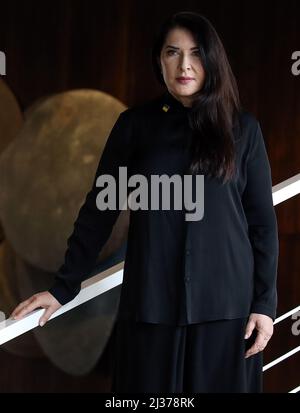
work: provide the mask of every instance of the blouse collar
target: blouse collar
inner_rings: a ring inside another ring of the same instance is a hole
[[[162,109],[166,112],[171,109],[172,111],[189,112],[192,108],[188,106],[185,106],[168,91],[168,89],[163,93],[162,98]]]

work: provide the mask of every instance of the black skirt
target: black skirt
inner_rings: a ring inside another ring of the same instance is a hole
[[[245,352],[254,342],[256,335],[256,329],[248,340],[244,339],[247,317],[237,319],[212,321],[182,326],[175,326],[123,320],[117,320],[114,348],[115,353],[112,392],[169,393],[262,393],[262,379],[263,355],[262,351],[246,359],[244,358]]]

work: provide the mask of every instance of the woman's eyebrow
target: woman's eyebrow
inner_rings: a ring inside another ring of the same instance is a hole
[[[181,48],[171,45],[167,45],[166,48],[170,48],[178,50],[179,49]],[[189,49],[191,50],[199,49],[199,48],[197,45],[196,47],[193,47]]]

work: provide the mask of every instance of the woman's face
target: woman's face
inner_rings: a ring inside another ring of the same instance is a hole
[[[184,28],[175,28],[170,30],[167,36],[160,55],[160,62],[163,78],[170,93],[176,98],[182,102],[184,106],[192,106],[193,95],[201,89],[204,83],[205,77],[205,73],[201,61],[199,49],[196,44],[190,31]],[[192,79],[190,80],[181,80],[180,77],[187,77]]]

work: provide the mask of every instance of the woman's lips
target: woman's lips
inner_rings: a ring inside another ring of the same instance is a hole
[[[189,78],[176,78],[176,79],[179,83],[184,85],[189,83],[190,82],[194,80],[195,79]]]

